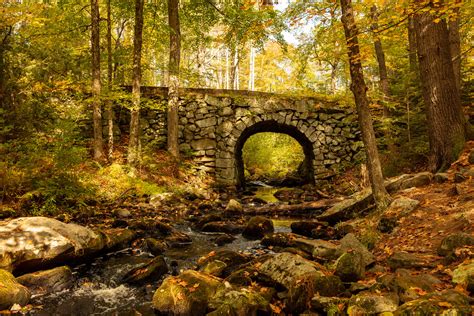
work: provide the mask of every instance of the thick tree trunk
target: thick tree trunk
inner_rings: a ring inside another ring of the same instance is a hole
[[[143,25],[143,12],[144,0],[135,0],[135,15],[134,36],[133,45],[134,45],[133,56],[132,101],[129,142],[128,155],[128,164],[136,164],[139,160],[140,155],[139,148],[140,143],[139,139],[140,133],[139,119],[140,105],[141,66],[142,37]]]
[[[367,97],[367,88],[364,79],[361,62],[361,58],[358,41],[358,30],[355,21],[351,0],[340,0],[342,11],[342,16],[341,20],[343,25],[347,44],[350,68],[350,72],[352,80],[351,85],[351,89],[354,95],[358,116],[359,123],[362,133],[362,138],[364,143],[367,156],[367,163],[372,190],[377,208],[381,210],[385,209],[391,201],[390,197],[385,188],[384,183],[381,166],[376,145],[376,140],[369,108],[369,101]]]
[[[450,50],[448,30],[445,20],[433,21],[438,17],[428,11],[415,15],[415,24],[418,55],[424,102],[426,107],[428,122],[428,132],[430,147],[429,167],[431,171],[443,170],[449,167],[461,151],[465,142],[465,124],[460,101],[460,95],[456,85]],[[436,11],[439,4],[431,4],[431,11]]]
[[[170,31],[170,49],[169,60],[168,101],[167,122],[168,150],[174,157],[179,158],[179,142],[178,138],[179,120],[178,114],[179,98],[179,79],[181,35],[180,31],[179,12],[179,0],[168,0],[168,15]]]
[[[414,18],[411,15],[408,19],[408,45],[409,43],[408,49],[409,57],[410,71],[415,72],[417,68],[417,48],[416,50],[417,45],[416,41],[415,24]]]
[[[449,26],[448,24],[450,51],[452,60],[455,79],[456,87],[461,92],[461,50],[459,28],[459,8],[454,9],[454,16],[450,17]]]
[[[380,38],[377,33],[378,25],[378,17],[379,13],[376,5],[371,6],[371,12],[373,21],[372,28],[375,36],[374,45],[378,66],[380,81],[380,87],[383,97],[383,112],[385,117],[389,117],[389,112],[388,108],[386,104],[390,95],[388,74],[385,59],[385,55],[382,44]]]
[[[93,128],[94,132],[93,149],[93,155],[95,160],[99,160],[103,158],[104,154],[103,146],[102,125],[101,103],[100,96],[101,92],[100,69],[100,31],[99,24],[100,20],[98,0],[91,0],[91,41],[92,63],[92,96],[93,118]]]
[[[111,160],[113,155],[114,137],[113,132],[114,116],[112,107],[113,103],[110,97],[112,90],[113,71],[112,56],[112,32],[111,9],[111,0],[107,0],[107,63],[107,85],[109,97],[107,101],[106,109],[108,138],[108,159]]]

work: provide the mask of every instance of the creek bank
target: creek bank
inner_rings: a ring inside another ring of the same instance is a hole
[[[368,223],[350,221],[336,224],[316,220],[294,221],[284,230],[267,217],[259,218],[256,230],[259,234],[256,240],[244,240],[240,232],[250,223],[249,207],[235,199],[226,210],[223,202],[196,201],[188,205],[184,221],[165,220],[156,215],[136,218],[121,211],[121,220],[131,229],[117,228],[107,235],[104,229],[90,230],[98,236],[98,250],[89,254],[97,255],[119,243],[125,248],[134,239],[131,247],[117,253],[95,258],[92,271],[81,266],[81,276],[62,298],[48,296],[32,302],[61,307],[47,311],[52,313],[67,312],[80,315],[83,309],[88,313],[113,313],[119,310],[128,312],[153,313],[152,307],[163,313],[173,312],[179,315],[215,315],[242,314],[299,313],[359,312],[366,313],[379,312],[406,313],[432,299],[442,302],[444,296],[450,305],[439,306],[439,312],[465,312],[472,302],[469,297],[471,274],[460,273],[471,266],[460,261],[459,253],[472,246],[466,236],[451,237],[438,245],[443,254],[431,254],[395,251],[385,258],[374,256],[369,239],[360,233],[359,227]],[[411,200],[395,199],[391,206],[392,214],[402,225],[404,219],[411,216],[421,207],[413,197]],[[242,228],[231,232],[204,232],[205,225],[218,222],[238,226]],[[432,264],[433,258],[438,263],[452,262],[459,270],[449,279]],[[7,263],[11,270],[20,272],[21,260],[15,259]],[[228,243],[221,248],[215,248],[219,238]],[[370,206],[356,215],[372,214]],[[456,294],[439,291],[445,288],[455,288]],[[398,230],[397,226],[390,232],[381,232],[386,238]],[[114,297],[113,303],[104,302],[107,296]],[[434,293],[443,298],[428,296]],[[350,207],[343,212],[352,212]],[[85,306],[86,300],[92,306]],[[48,258],[52,264],[57,262]]]
[[[239,214],[248,217],[252,215],[271,216],[298,209],[318,210],[322,214],[314,216],[316,220],[294,221],[291,225],[291,232],[269,232],[260,237],[262,246],[268,250],[260,255],[253,254],[253,260],[235,265],[231,274],[221,272],[229,265],[217,259],[200,271],[220,278],[228,288],[209,295],[202,303],[206,308],[202,313],[218,314],[211,302],[222,293],[233,290],[239,291],[248,287],[271,289],[273,293],[266,310],[281,313],[371,314],[383,314],[408,315],[427,312],[468,315],[467,310],[472,311],[472,296],[471,261],[461,263],[463,253],[471,248],[472,229],[467,235],[451,236],[437,245],[441,252],[420,252],[394,251],[383,257],[376,255],[371,251],[381,235],[388,237],[402,226],[406,220],[417,216],[424,203],[418,198],[397,195],[387,211],[382,214],[373,213],[373,198],[369,190],[357,194],[343,201],[335,201],[324,206],[319,201],[296,205],[259,205],[241,209]],[[406,175],[385,182],[390,192],[415,192],[420,188],[432,185],[433,175],[429,173]],[[455,279],[439,267],[451,262]],[[436,302],[437,306],[432,308],[425,305],[430,301]],[[359,229],[370,225],[374,232]],[[264,308],[257,311],[265,314]]]

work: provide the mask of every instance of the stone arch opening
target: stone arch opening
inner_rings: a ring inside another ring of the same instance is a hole
[[[296,140],[301,145],[305,157],[302,164],[301,172],[305,183],[314,183],[314,174],[313,163],[314,157],[313,144],[297,127],[290,125],[279,123],[274,120],[269,120],[256,123],[244,129],[237,140],[235,147],[235,175],[237,188],[244,188],[245,184],[244,163],[242,155],[242,150],[245,143],[249,137],[255,134],[265,132],[270,132],[287,134]]]

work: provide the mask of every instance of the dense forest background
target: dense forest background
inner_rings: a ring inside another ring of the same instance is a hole
[[[116,137],[111,108],[120,107],[131,112],[137,123],[139,107],[154,107],[153,102],[139,98],[139,92],[125,93],[122,86],[170,86],[170,97],[179,87],[252,90],[292,95],[323,96],[349,107],[354,106],[346,39],[341,21],[341,7],[334,1],[295,1],[280,3],[233,0],[132,1],[126,0],[86,1],[24,1],[3,1],[0,13],[0,154],[1,202],[32,206],[35,213],[52,212],[59,207],[78,207],[92,194],[105,199],[115,198],[131,188],[139,195],[163,191],[165,186],[183,189],[169,178],[183,178],[190,166],[185,160],[178,163],[164,152],[157,152],[153,145],[140,147],[138,154],[126,146],[139,147],[138,129]],[[455,36],[449,39],[453,61],[465,117],[472,122],[473,68],[472,42],[473,36],[472,3],[459,1],[374,1],[354,2],[353,7],[358,27],[358,42],[368,93],[384,174],[390,176],[427,167],[430,150],[426,106],[423,102],[414,23],[417,14],[432,14],[431,23],[447,27]],[[302,159],[292,138],[261,134],[246,145],[248,169],[255,178],[264,173],[283,174]],[[107,151],[100,155],[91,151],[93,109],[101,109],[104,126],[98,128]],[[171,19],[171,6],[176,6],[179,17],[178,24]],[[267,158],[272,154],[283,157],[268,165]],[[180,46],[172,46],[178,37]]]

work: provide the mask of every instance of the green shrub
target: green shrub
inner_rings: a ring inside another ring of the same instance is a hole
[[[243,146],[243,158],[246,171],[250,179],[270,178],[275,179],[280,179],[292,173],[296,173],[300,164],[304,159],[304,155],[302,147],[295,139],[288,135],[279,133],[269,133],[265,132],[256,134],[250,137]]]

